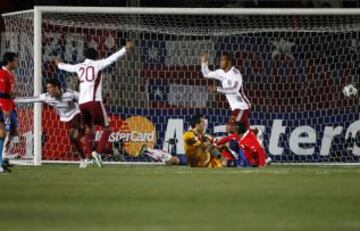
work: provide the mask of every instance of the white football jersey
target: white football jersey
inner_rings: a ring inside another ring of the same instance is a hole
[[[73,65],[71,64],[59,63],[58,66],[59,69],[64,70],[68,72],[77,73],[79,80],[79,104],[86,103],[92,101],[102,101],[102,95],[101,91],[102,87],[102,75],[101,71],[108,66],[115,62],[117,59],[126,54],[126,50],[124,46],[123,48],[105,59],[97,60],[93,60],[87,59],[82,63],[77,64]]]
[[[46,93],[40,94],[39,98],[39,102],[40,101],[49,105],[54,108],[54,109],[60,117],[60,120],[64,122],[68,122],[72,120],[76,115],[80,113],[80,110],[78,102],[79,93],[75,91],[68,89],[58,98],[51,97],[48,93]]]
[[[72,120],[75,116],[81,112],[79,106],[78,101],[79,93],[70,89],[66,89],[66,91],[61,93],[63,94],[60,97],[56,98],[52,97],[47,93],[43,93],[38,96],[40,97],[23,97],[15,98],[14,100],[15,104],[40,102],[45,103],[49,105],[54,108],[57,113],[60,117],[60,120],[64,122],[68,122]]]
[[[207,63],[202,63],[202,73],[205,78],[209,78],[219,80],[221,83],[222,87],[217,89],[218,92],[225,94],[225,95],[230,106],[231,110],[239,109],[244,110],[252,108],[250,102],[245,95],[243,89],[243,81],[242,76],[239,70],[233,66],[227,73],[223,69],[218,69],[214,71],[210,71],[208,67]]]

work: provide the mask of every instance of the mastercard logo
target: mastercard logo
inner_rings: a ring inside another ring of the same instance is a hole
[[[109,140],[111,142],[124,142],[124,149],[129,155],[136,156],[139,152],[142,146],[145,145],[152,148],[155,146],[156,140],[156,129],[154,125],[150,120],[145,117],[139,116],[133,116],[123,121],[118,118],[111,117],[111,124],[113,128],[114,132],[110,135]]]

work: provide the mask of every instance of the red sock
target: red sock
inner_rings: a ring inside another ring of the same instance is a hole
[[[75,139],[71,139],[71,141],[75,148],[80,154],[83,159],[86,158],[86,157],[83,147],[82,143],[79,136]]]
[[[83,150],[85,158],[89,158],[90,157],[92,152],[92,148],[91,141],[89,139],[88,135],[84,135],[80,138],[81,142],[82,150]]]
[[[101,136],[98,144],[96,150],[96,152],[101,153],[103,153],[104,149],[105,148],[108,141],[108,139],[111,133],[112,132],[110,128],[106,127],[108,128],[103,128]]]

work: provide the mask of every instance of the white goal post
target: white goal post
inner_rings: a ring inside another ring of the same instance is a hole
[[[334,37],[337,32],[344,32],[345,34],[349,31],[354,30],[357,34],[360,29],[360,9],[346,9],[334,8],[328,9],[324,8],[314,9],[290,8],[268,8],[264,9],[258,8],[155,8],[127,7],[76,7],[54,6],[35,6],[33,10],[3,14],[2,16],[5,18],[9,18],[18,15],[32,13],[33,17],[33,68],[34,74],[33,89],[33,93],[36,97],[40,94],[43,88],[42,83],[43,69],[43,45],[44,41],[43,34],[43,14],[66,15],[76,15],[78,14],[82,16],[85,15],[109,15],[110,18],[112,14],[113,15],[127,15],[135,17],[134,22],[136,22],[136,16],[139,15],[150,15],[148,16],[157,15],[155,16],[167,15],[171,16],[175,15],[182,16],[212,16],[216,17],[237,16],[253,16],[258,17],[259,21],[261,16],[263,16],[265,21],[267,16],[290,16],[303,16],[308,17],[315,16],[335,16],[352,16],[357,18],[352,21],[350,20],[338,20],[343,23],[342,27],[336,27],[336,25],[323,25],[321,21],[312,29],[310,29],[305,26],[303,28],[300,24],[299,28],[294,28],[293,33],[301,33],[299,32],[310,33],[316,31],[316,28],[320,28],[321,32],[321,28],[325,28],[323,33],[334,31],[334,35],[331,35],[324,39],[324,40],[338,39]],[[39,102],[34,104],[33,117],[33,165],[41,165],[43,161],[42,158],[42,106]],[[307,138],[310,144],[312,142],[309,140],[317,140],[318,138],[312,139],[313,131],[311,130],[315,130],[315,135],[324,134],[324,137],[328,135],[329,136],[335,132],[336,128],[331,129],[327,127],[321,128],[325,131],[318,132],[317,130],[303,124],[302,123],[300,129],[300,125],[294,126],[294,131],[298,129],[299,134],[297,135],[301,138],[301,131],[306,132],[306,129],[310,129],[307,137],[303,139],[305,144]],[[186,39],[197,41],[201,41],[206,40],[210,37],[209,33],[211,33],[211,22],[204,21],[204,24],[207,28],[207,34],[201,36],[201,30],[194,31],[196,32],[193,34],[200,37],[193,38],[188,34],[192,32],[184,30],[187,37]],[[229,25],[226,24],[226,18],[224,18],[224,24],[219,23],[219,29],[222,25],[223,27],[229,26],[228,30],[224,30],[223,34],[216,35],[222,38],[221,39],[225,36],[227,32],[232,30],[231,26],[234,24],[234,22],[229,23]],[[293,141],[296,144],[289,144],[287,148],[291,148],[292,152],[296,153],[296,150],[305,150],[305,148]],[[267,148],[274,150],[274,156],[277,157],[282,155],[276,152],[277,148],[272,146],[271,147],[271,142],[272,136],[268,138],[270,140]],[[268,22],[260,22],[265,26],[260,29],[255,27],[254,32],[264,33],[267,23],[271,23],[270,21]],[[321,147],[319,147],[319,153],[327,151],[323,147],[326,138],[319,139],[321,143]],[[268,124],[265,125],[271,127],[267,129],[273,129],[277,126],[278,128],[283,129],[281,121],[279,125],[273,122],[272,126]],[[301,52],[305,53],[299,55],[305,55],[306,44],[299,44],[300,48],[298,48],[300,54]],[[346,132],[345,137],[351,137],[351,132],[355,131],[356,126],[354,124],[351,131],[350,127]],[[250,90],[259,91],[257,83],[251,85]],[[260,35],[253,38],[259,40],[263,39],[265,41],[267,35]],[[295,35],[290,41],[293,45],[297,36],[301,39],[306,37],[301,37],[302,35]],[[353,100],[349,104],[344,110],[348,110],[348,107],[353,108],[356,102],[352,99]],[[326,154],[319,154],[320,157],[314,157],[315,162],[322,158]],[[286,44],[282,44],[282,47],[285,51],[280,49],[279,53],[283,52],[286,53]],[[304,157],[304,161],[307,162],[305,155],[311,156],[311,154],[300,154],[301,158],[300,159]],[[347,99],[344,99],[343,103],[338,104],[344,105],[348,105]],[[331,61],[327,61],[323,66],[332,65]],[[280,58],[278,59],[284,59],[281,61],[287,62],[290,58]],[[266,64],[261,63],[260,66],[266,70]],[[358,162],[358,154],[356,154],[356,158],[351,162]],[[248,48],[245,49],[254,49],[247,44],[243,46]],[[241,22],[235,22],[236,26],[242,26]],[[267,33],[273,33],[271,28],[265,31]],[[151,30],[147,33],[162,33],[157,31],[152,31]],[[282,67],[286,73],[287,71],[291,72],[293,70],[287,70],[286,67]],[[261,77],[266,80],[265,74],[259,75],[257,75]],[[291,137],[296,137],[293,132],[292,133],[287,136]],[[279,121],[279,118],[271,118],[267,120],[275,120]],[[235,38],[242,41],[249,38]],[[244,81],[247,82],[246,77],[247,77],[245,72],[244,77]],[[277,42],[281,41],[284,42],[282,36]],[[351,72],[353,67],[346,67]],[[220,118],[221,122],[223,123],[226,119]],[[168,121],[164,122],[164,126],[168,125]],[[345,132],[346,128],[344,124],[344,129],[340,132]],[[310,22],[316,24],[316,19]],[[299,72],[303,71],[299,69],[293,72]],[[261,51],[255,51],[254,53],[261,53]],[[314,122],[317,126],[317,123],[323,123],[320,121],[318,122]],[[164,37],[169,33],[164,32]],[[217,55],[217,50],[212,53]],[[272,34],[271,34],[272,38],[277,38]],[[346,116],[347,111],[342,113]],[[149,111],[151,107],[148,102]],[[150,57],[155,60],[157,57]],[[309,109],[312,112],[317,110]],[[274,29],[277,25],[272,25]],[[279,137],[278,142],[282,142]],[[248,33],[251,33],[249,28],[247,34]],[[357,120],[354,116],[353,121]],[[331,145],[332,140],[328,141]],[[181,25],[181,28],[187,26]],[[288,29],[284,29],[283,31],[288,31]],[[353,138],[356,139],[356,133]],[[311,149],[310,145],[307,150]],[[55,20],[61,20],[61,16],[60,18]],[[156,49],[160,49],[159,47],[155,47]],[[348,62],[352,64],[352,60]],[[190,80],[186,80],[187,82],[191,82]],[[329,21],[333,20],[330,17]],[[235,49],[230,51],[235,52]],[[288,160],[293,160],[292,157]],[[342,160],[337,161],[342,163]],[[159,50],[157,54],[161,53]],[[255,60],[260,63],[261,61]],[[333,62],[337,65],[336,61]],[[218,104],[217,107],[221,108]],[[239,17],[238,20],[242,20]],[[307,19],[303,23],[305,24]],[[242,31],[239,28],[238,31]],[[315,47],[318,44],[314,44]],[[290,61],[295,63],[296,61]],[[191,65],[197,65],[196,63]],[[292,68],[296,70],[296,67]],[[148,95],[147,97],[153,97]],[[330,102],[332,99],[330,96]],[[256,105],[256,102],[252,103]],[[280,106],[283,106],[282,102]],[[282,161],[282,158],[278,159]],[[170,19],[169,26],[171,22]],[[177,22],[180,24],[182,22]],[[224,37],[224,42],[226,39]],[[300,63],[303,61],[298,61]],[[166,139],[162,137],[161,139]],[[354,143],[354,148],[356,145]],[[166,17],[163,19],[166,20]],[[148,88],[145,90],[148,91]],[[235,32],[232,34],[236,34]],[[315,37],[312,39],[316,39]],[[274,55],[274,51],[272,54]],[[273,61],[274,63],[277,61]],[[332,87],[333,85],[329,86]],[[214,127],[215,130],[215,124]]]

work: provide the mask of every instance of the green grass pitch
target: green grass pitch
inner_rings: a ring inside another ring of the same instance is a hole
[[[0,175],[0,230],[112,230],[130,231],[175,230],[206,230],[210,231],[235,230],[349,230],[360,230],[360,167],[305,167],[273,166],[263,169],[196,169],[184,167],[144,166],[106,166],[101,169],[94,168],[80,169],[76,166],[65,165],[63,166],[15,167],[12,174]]]

